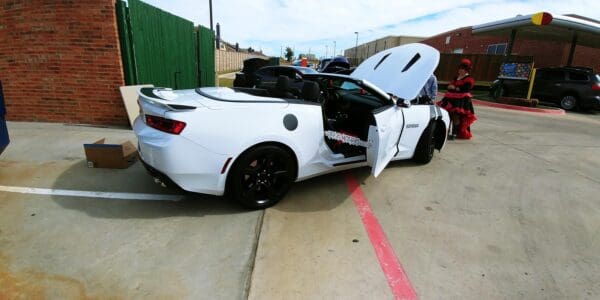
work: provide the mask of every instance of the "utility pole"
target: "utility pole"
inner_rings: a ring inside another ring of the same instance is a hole
[[[357,55],[358,49],[358,32],[355,32],[356,36],[355,50],[355,54],[356,64],[357,65],[359,64],[358,53]]]
[[[210,29],[213,33],[214,35],[213,20],[213,15],[212,4],[212,0],[209,0],[209,4],[210,22]],[[219,49],[219,45],[217,44],[221,43],[215,38],[213,38],[213,44],[216,49]]]
[[[209,4],[210,18],[210,28],[212,32],[213,30],[213,15],[212,4],[212,0],[209,0]]]

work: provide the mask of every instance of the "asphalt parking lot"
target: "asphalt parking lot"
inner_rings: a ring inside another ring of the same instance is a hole
[[[479,120],[473,127],[474,140],[452,141],[425,167],[406,162],[393,163],[377,179],[365,168],[339,174],[327,175],[296,184],[281,203],[264,211],[247,211],[221,198],[188,194],[157,186],[139,163],[126,170],[90,169],[85,164],[82,144],[107,136],[110,140],[136,139],[130,130],[70,126],[36,123],[8,123],[12,142],[0,159],[0,298],[53,298],[246,299],[388,299],[396,297],[379,259],[379,255],[357,207],[350,180],[354,180],[374,213],[391,249],[406,274],[408,284],[421,299],[599,299],[600,293],[600,114],[571,113],[555,116],[476,107]],[[140,193],[171,197],[178,194],[185,200],[171,201],[62,196],[57,189],[114,193]]]

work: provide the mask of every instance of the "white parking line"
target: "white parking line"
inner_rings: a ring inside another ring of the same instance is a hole
[[[185,199],[184,195],[153,194],[139,193],[106,192],[57,189],[35,188],[27,187],[0,186],[0,191],[6,192],[28,194],[61,196],[84,197],[91,198],[122,199],[123,200],[141,200],[164,201],[179,201]]]

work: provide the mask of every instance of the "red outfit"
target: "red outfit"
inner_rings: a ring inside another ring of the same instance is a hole
[[[472,96],[470,92],[474,86],[475,82],[471,76],[467,74],[466,76],[460,79],[456,78],[449,83],[455,87],[452,89],[448,89],[443,99],[437,104],[448,111],[452,115],[458,115],[460,121],[456,128],[457,138],[468,139],[472,137],[470,126],[477,120],[471,100]]]

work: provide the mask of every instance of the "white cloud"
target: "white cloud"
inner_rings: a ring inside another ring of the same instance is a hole
[[[335,40],[337,53],[355,45],[355,31],[359,31],[359,43],[388,35],[430,36],[460,27],[480,24],[514,16],[518,14],[529,14],[541,11],[547,11],[557,14],[573,13],[600,20],[600,1],[581,0],[545,1],[540,0],[528,1],[511,0],[507,1],[462,0],[448,1],[406,1],[372,0],[353,1],[341,0],[322,1],[312,0],[213,0],[214,24],[220,22],[222,38],[233,43],[239,42],[241,47],[251,46],[255,49],[261,49],[271,55],[279,55],[281,45],[295,48],[297,53],[310,51],[320,56],[325,54],[326,46],[330,55],[333,50]],[[188,0],[146,0],[146,2],[207,27],[210,26],[208,1]]]

